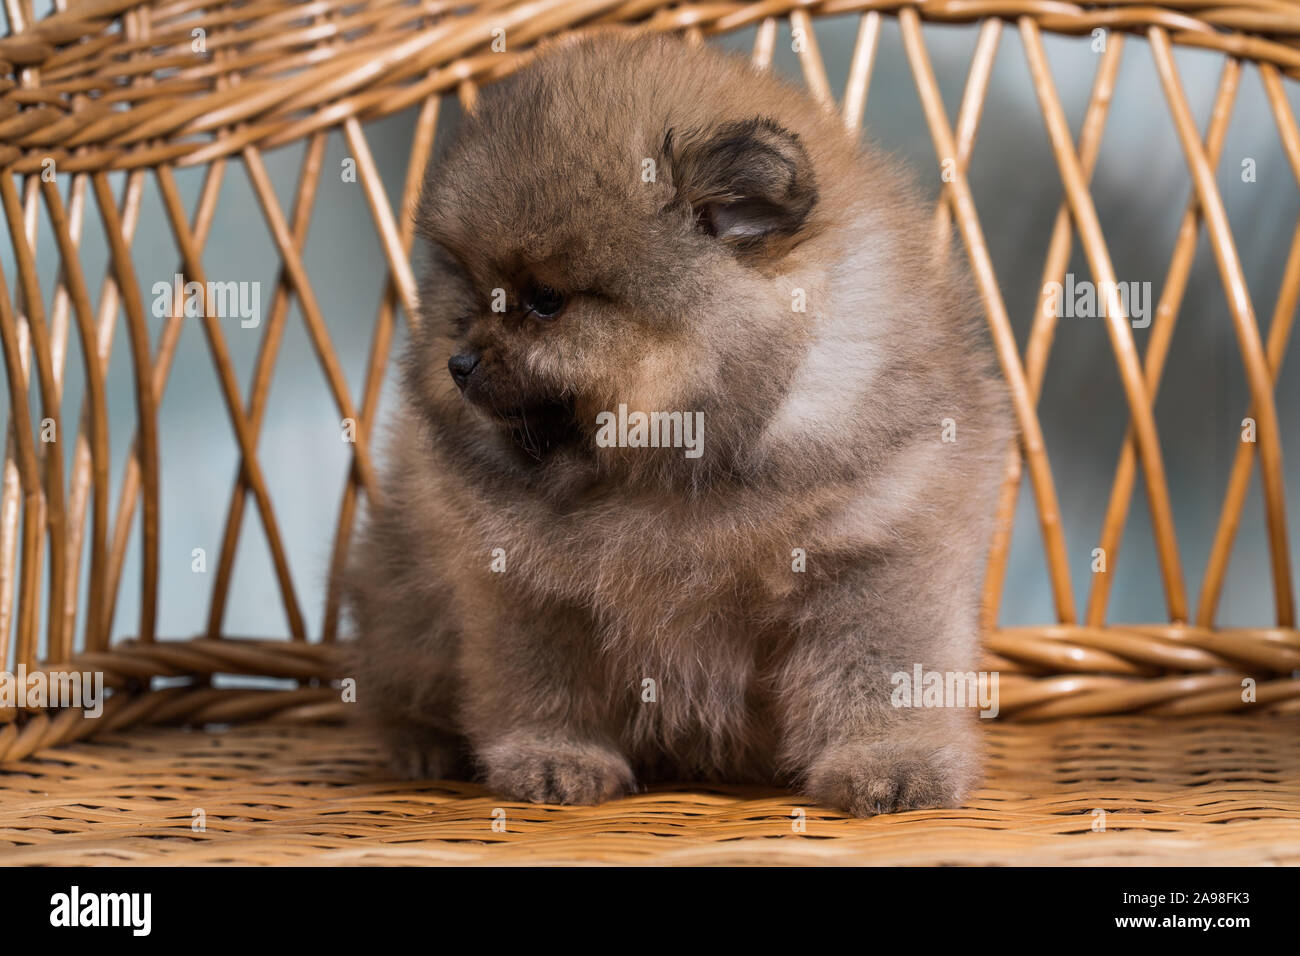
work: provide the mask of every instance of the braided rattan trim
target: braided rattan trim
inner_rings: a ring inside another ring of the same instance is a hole
[[[39,712],[18,723],[0,724],[0,764],[6,765],[44,750],[139,725],[170,724],[193,726],[239,723],[249,721],[336,722],[351,714],[336,688],[306,687],[282,691],[188,686],[147,692],[114,694],[106,700],[103,715],[91,719],[75,708]]]
[[[1300,713],[1300,680],[1289,675],[1300,666],[1300,632],[1286,629],[1223,631],[1169,625],[1144,627],[1066,627],[1018,628],[994,632],[988,643],[990,654],[982,667],[999,672],[999,717],[1024,720],[1129,713],[1180,716],[1230,712]],[[110,694],[99,717],[87,717],[78,709],[27,711],[0,708],[0,763],[21,759],[41,750],[141,724],[210,724],[259,719],[340,721],[351,713],[334,682],[345,676],[346,649],[338,645],[280,641],[197,638],[189,641],[127,642],[108,651],[77,655],[66,663],[43,666],[43,672],[102,672]],[[291,679],[305,684],[290,690],[210,687],[211,677],[225,674]],[[151,691],[154,679],[191,678],[188,684]]]
[[[1029,18],[1044,30],[1077,35],[1099,28],[1142,33],[1156,26],[1168,31],[1172,41],[1272,64],[1289,75],[1300,76],[1300,10],[1291,0],[1253,0],[1215,7],[1198,0],[1139,6],[1125,3],[1081,5],[1045,0],[924,0],[914,3],[857,0],[677,3],[655,0],[519,0],[476,4],[468,13],[444,16],[464,4],[375,0],[359,7],[337,0],[310,3],[258,2],[234,8],[127,0],[92,0],[28,25],[20,34],[0,39],[0,163],[21,172],[36,172],[49,157],[67,172],[207,162],[250,146],[273,147],[350,118],[367,120],[391,114],[469,81],[485,82],[517,69],[536,40],[580,27],[643,24],[652,29],[724,33],[774,17],[915,9],[928,21],[969,22],[988,17]],[[146,39],[115,29],[116,20],[139,8],[151,11]],[[489,51],[494,29],[505,29],[512,52],[503,55]],[[205,30],[204,53],[194,53],[194,29]],[[35,70],[36,83],[16,83],[22,72]],[[236,133],[211,134],[236,123],[244,124]]]

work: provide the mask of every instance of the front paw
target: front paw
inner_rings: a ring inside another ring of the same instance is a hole
[[[978,761],[973,749],[953,743],[931,744],[877,740],[848,742],[828,749],[814,764],[807,777],[806,790],[815,800],[860,817],[926,808],[955,807],[961,805],[978,776]]]
[[[485,783],[491,789],[511,799],[540,803],[565,804],[594,804],[604,802],[632,788],[636,781],[626,758],[612,748],[593,742],[512,738],[483,749],[480,758],[485,770]]]

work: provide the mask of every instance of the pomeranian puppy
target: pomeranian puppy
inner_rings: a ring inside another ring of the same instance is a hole
[[[1012,431],[967,274],[934,244],[933,217],[894,162],[848,137],[836,118],[800,92],[731,55],[664,37],[610,35],[552,46],[518,74],[485,90],[450,152],[429,176],[417,218],[432,255],[421,282],[419,327],[405,353],[403,404],[391,425],[386,483],[355,549],[345,586],[357,642],[356,687],[402,774],[417,778],[475,774],[504,798],[551,803],[599,803],[654,779],[781,783],[856,815],[959,804],[979,775],[976,721],[971,708],[898,706],[898,674],[971,672],[978,644],[978,598],[1000,470]]]

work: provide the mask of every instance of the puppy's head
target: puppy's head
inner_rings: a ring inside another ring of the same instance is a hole
[[[422,326],[408,360],[408,380],[432,417],[533,463],[565,456],[627,462],[632,456],[594,446],[597,415],[617,410],[706,412],[714,461],[761,426],[792,372],[805,328],[790,303],[806,259],[799,253],[824,230],[827,219],[815,148],[799,126],[815,111],[805,99],[730,57],[668,39],[607,37],[555,47],[512,78],[486,89],[452,149],[427,182],[417,221],[434,254],[421,289]],[[671,456],[673,451],[637,449],[642,459]]]

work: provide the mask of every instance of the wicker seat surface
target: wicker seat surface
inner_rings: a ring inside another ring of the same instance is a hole
[[[1300,864],[1300,719],[1215,716],[1177,720],[1114,717],[1029,724],[1001,723],[988,727],[989,768],[986,783],[960,810],[930,810],[857,821],[808,803],[788,792],[727,787],[660,787],[594,808],[503,803],[474,783],[394,783],[386,777],[369,742],[353,728],[255,722],[217,733],[166,728],[136,729],[49,751],[14,764],[0,782],[0,864],[296,864],[776,864],[1225,865]]]
[[[1238,93],[1265,104],[1283,150],[1278,190],[1300,185],[1300,129],[1291,100],[1300,70],[1300,0],[1071,3],[1052,0],[780,0],[679,3],[662,0],[334,0],[229,4],[192,0],[59,0],[40,17],[29,0],[8,0],[0,53],[0,201],[15,265],[0,272],[5,448],[0,494],[0,669],[99,671],[112,691],[102,717],[0,706],[0,864],[837,863],[872,864],[1300,864],[1300,649],[1288,491],[1275,393],[1300,296],[1300,228],[1277,289],[1250,290],[1215,174],[1239,161],[1228,133]],[[764,69],[788,46],[813,97],[861,131],[882,35],[897,36],[944,179],[937,216],[956,227],[1016,410],[1024,441],[1009,451],[984,594],[986,668],[1001,674],[1001,718],[987,725],[988,780],[963,808],[853,820],[774,789],[659,787],[597,808],[504,804],[473,783],[393,783],[339,698],[339,595],[329,588],[319,629],[303,614],[303,568],[294,566],[259,452],[285,329],[301,320],[340,418],[359,425],[337,507],[312,543],[338,569],[376,477],[369,442],[395,338],[417,315],[411,212],[447,100],[473,110],[478,90],[524,64],[541,39],[608,27],[682,32],[694,43],[737,34]],[[1122,64],[1149,63],[1186,163],[1187,200],[1150,332],[1137,338],[1119,315],[1107,329],[1129,416],[1096,540],[1110,560],[1078,593],[1054,473],[1037,407],[1052,367],[1057,318],[1040,307],[1019,341],[968,176],[999,50],[1009,47],[1035,94],[1010,104],[1043,126],[1063,195],[1041,260],[1043,280],[1063,277],[1077,252],[1099,284],[1118,276],[1094,201],[1092,180],[1112,103],[1128,91]],[[206,617],[173,634],[159,626],[163,467],[159,425],[179,341],[201,333],[178,309],[156,328],[142,296],[155,263],[135,233],[150,189],[166,211],[166,269],[205,279],[205,250],[227,174],[246,174],[280,269],[256,361],[245,383],[219,322],[202,325],[223,401],[211,420],[232,433],[239,451]],[[1231,327],[1259,441],[1228,440],[1233,462],[1222,500],[1177,519],[1217,530],[1203,566],[1184,566],[1154,408],[1202,240],[1226,294],[1219,320]],[[355,230],[382,253],[384,277],[361,383],[347,379],[304,253],[321,182],[338,174],[325,162],[328,137],[345,142],[371,220]],[[272,641],[238,639],[227,624],[241,539],[262,528],[287,627]],[[1007,570],[1020,493],[1032,492],[1052,604],[1050,621],[999,627],[1003,591],[1026,586]],[[1167,613],[1157,620],[1115,621],[1111,606],[1129,514],[1144,500]],[[1219,613],[1240,525],[1262,504],[1273,602],[1225,623]],[[1087,105],[1076,129],[1057,90],[1045,35],[1101,39]],[[974,45],[957,106],[941,87],[926,39],[951,24],[970,24]],[[404,177],[386,182],[369,140],[375,122],[403,117],[412,132]],[[1218,55],[1214,103],[1188,98],[1174,50]],[[292,145],[304,147],[291,203],[277,193],[264,157]],[[850,52],[847,76],[828,77],[815,24]],[[189,211],[175,174],[189,166],[204,170],[196,207]],[[85,378],[82,413],[64,401],[65,372]],[[108,388],[108,368],[130,358],[131,388]],[[129,424],[109,434],[109,405],[131,404]],[[124,607],[139,612],[131,634],[114,625]],[[510,33],[508,53],[491,47],[497,28]],[[45,418],[67,441],[42,441]],[[227,676],[263,678],[235,689]]]

